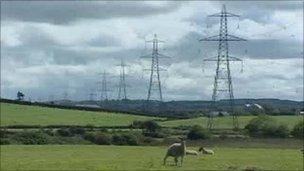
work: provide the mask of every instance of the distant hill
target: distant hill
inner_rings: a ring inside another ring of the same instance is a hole
[[[164,102],[152,101],[149,103],[144,100],[109,100],[104,102],[96,101],[84,101],[74,102],[73,106],[74,105],[95,105],[99,106],[104,109],[113,110],[144,113],[149,114],[164,116],[175,117],[192,117],[206,114],[210,111],[213,110],[212,105],[212,101],[172,101]],[[297,111],[304,110],[304,103],[302,100],[301,102],[288,100],[272,99],[235,99],[235,110],[239,113],[244,115],[264,113],[272,115],[294,115]],[[228,100],[222,100],[215,103],[215,108],[220,111],[228,111],[230,106]]]
[[[212,107],[212,101],[170,101],[166,102],[152,101],[148,102],[144,100],[110,100],[99,102],[101,101],[78,101],[64,100],[40,103],[20,102],[12,100],[5,99],[1,99],[1,101],[9,101],[13,103],[26,103],[34,105],[45,105],[49,107],[66,108],[83,110],[96,111],[107,111],[125,113],[129,113],[141,115],[158,116],[170,117],[177,118],[190,118],[199,116],[206,115],[211,111],[215,110],[220,111],[229,111],[230,106],[229,104],[229,100],[221,100],[215,103],[214,107]],[[256,115],[262,113],[273,115],[295,115],[299,111],[304,109],[304,102],[302,101],[283,100],[277,99],[235,99],[235,111],[240,115]]]

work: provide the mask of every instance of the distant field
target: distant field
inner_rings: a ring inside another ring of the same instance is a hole
[[[89,124],[96,126],[124,126],[129,125],[132,121],[137,120],[147,120],[156,119],[156,117],[150,117],[134,115],[117,113],[101,112],[95,112],[75,110],[62,109],[43,107],[32,106],[12,104],[8,103],[1,103],[1,126],[14,125],[39,125],[43,126],[50,125],[78,125],[85,126]]]
[[[162,127],[163,126],[171,127],[182,126],[187,126],[200,125],[204,127],[206,127],[207,123],[207,118],[205,117],[199,117],[201,118],[185,119],[176,120],[161,122]],[[303,120],[303,116],[270,116],[274,118],[278,121],[278,122],[286,124],[290,128],[291,128],[300,121]],[[219,118],[215,118],[215,128],[228,129],[232,128],[232,117],[217,117]],[[250,120],[256,117],[257,116],[240,116],[239,119],[239,124],[240,128],[244,128],[246,124],[248,124]]]
[[[181,167],[172,166],[173,162],[173,158],[168,158],[168,166],[162,166],[163,158],[167,147],[114,146],[74,145],[50,145],[37,146],[9,145],[7,146],[1,146],[1,170],[239,170],[256,167],[254,168],[269,170],[303,170],[303,154],[297,149],[283,149],[239,148],[214,148],[215,155],[211,156],[186,156],[184,160],[184,165]]]

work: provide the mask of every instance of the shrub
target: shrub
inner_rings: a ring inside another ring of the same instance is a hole
[[[127,145],[138,145],[139,144],[138,137],[134,136],[136,135],[128,134],[123,134],[122,136],[126,141]]]
[[[290,132],[287,126],[285,125],[279,125],[276,130],[275,133],[276,137],[284,138],[288,137]]]
[[[291,133],[294,137],[302,139],[304,138],[304,121],[300,121],[299,123],[295,125]]]
[[[127,133],[123,134],[117,134],[112,137],[112,143],[116,145],[138,145],[139,143],[139,138],[136,136],[130,133]]]
[[[143,128],[146,129],[147,132],[154,132],[159,129],[161,128],[158,124],[158,123],[152,120],[148,121],[143,122]]]
[[[143,132],[143,135],[148,137],[159,138],[163,138],[167,136],[165,133],[161,132]]]
[[[85,129],[84,128],[76,127],[71,127],[67,130],[72,134],[76,134],[83,135],[85,133]]]
[[[138,121],[136,120],[132,122],[131,127],[134,128],[143,128],[143,121]]]
[[[286,125],[280,124],[278,124],[276,120],[273,119],[268,116],[264,115],[261,115],[256,118],[252,119],[245,127],[245,128],[248,132],[250,136],[255,137],[279,137],[283,138],[288,137],[289,133],[289,131]]]
[[[192,127],[187,135],[188,139],[194,140],[203,139],[208,139],[212,136],[211,135],[210,131],[207,130],[202,128],[201,126],[196,125]]]
[[[65,128],[61,128],[63,129],[58,129],[57,132],[60,136],[67,137],[72,136],[71,132],[67,129]]]
[[[113,136],[112,139],[112,143],[116,145],[125,145],[126,143],[126,142],[125,138],[120,135],[117,134]]]
[[[95,144],[102,145],[110,145],[111,143],[111,136],[106,134],[101,133],[97,133],[95,136],[94,141]]]
[[[9,139],[5,138],[0,138],[0,145],[6,145],[10,144],[10,143]]]
[[[95,137],[96,136],[92,133],[85,133],[83,137],[84,139],[94,143]]]
[[[83,137],[84,139],[89,141],[95,144],[102,145],[110,145],[111,143],[111,136],[107,134],[101,133],[95,133],[97,134],[91,133],[85,133]]]
[[[50,136],[55,136],[55,133],[50,129],[45,129],[41,130],[44,131],[42,132]]]
[[[4,129],[1,129],[0,132],[0,138],[2,139],[3,138],[7,138],[8,131]]]
[[[32,144],[47,144],[49,143],[49,139],[48,139],[47,135],[40,131],[36,132],[20,132],[15,134],[12,138],[13,139],[20,143],[29,145]]]

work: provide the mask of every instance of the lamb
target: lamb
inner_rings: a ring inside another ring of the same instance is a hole
[[[202,146],[199,150],[200,153],[201,151],[203,155],[204,154],[214,155],[214,151],[210,149],[207,149],[203,147]]]
[[[186,154],[186,143],[183,139],[181,142],[182,143],[175,143],[170,146],[169,147],[167,151],[166,156],[164,158],[164,165],[166,165],[166,160],[169,156],[174,157],[175,165],[177,166],[179,156],[181,159],[181,165],[182,167],[183,159],[183,158]]]
[[[196,155],[197,157],[198,153],[198,152],[194,150],[186,150],[186,155]]]

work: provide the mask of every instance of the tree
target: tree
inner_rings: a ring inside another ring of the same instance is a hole
[[[304,138],[304,121],[302,121],[300,122],[294,126],[294,127],[291,133],[294,137],[302,139]]]
[[[151,120],[149,121],[145,121],[143,124],[143,128],[147,130],[146,131],[150,132],[154,132],[159,129],[161,128],[158,124],[157,122]]]
[[[211,133],[207,130],[202,128],[201,126],[196,125],[194,126],[193,126],[187,135],[188,139],[194,140],[201,139],[209,139],[211,137]]]

